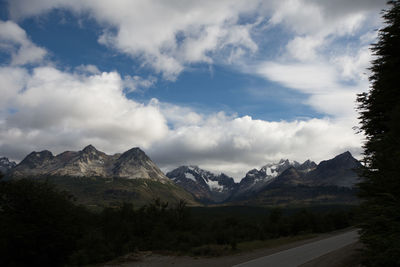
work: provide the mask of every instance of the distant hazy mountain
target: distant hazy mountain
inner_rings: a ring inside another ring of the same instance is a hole
[[[109,205],[115,203],[124,201],[133,202],[139,205],[145,204],[155,198],[160,198],[165,201],[176,202],[181,199],[185,200],[190,204],[196,204],[192,195],[176,185],[167,178],[162,172],[140,148],[133,148],[121,154],[107,155],[90,145],[79,151],[67,151],[55,156],[49,151],[33,152],[28,155],[17,165],[8,172],[8,179],[30,178],[39,179],[48,179],[62,189],[68,190],[82,203],[97,206]]]
[[[216,203],[225,201],[231,194],[236,189],[237,185],[234,181],[234,179],[224,174],[216,175],[208,171],[203,170],[196,166],[182,166],[166,174],[173,182],[182,187],[187,191],[194,195],[196,199],[197,199],[204,203]]]
[[[0,173],[5,174],[9,172],[10,170],[16,166],[16,163],[14,161],[10,161],[8,158],[4,157],[0,158]]]

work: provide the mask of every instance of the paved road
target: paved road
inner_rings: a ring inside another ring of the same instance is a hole
[[[341,248],[345,246],[349,245],[358,241],[358,237],[357,229],[353,231],[344,233],[336,236],[321,240],[283,251],[267,256],[256,259],[233,266],[236,267],[264,267],[268,266],[275,267],[273,266],[284,267],[291,267],[298,266],[328,253]]]

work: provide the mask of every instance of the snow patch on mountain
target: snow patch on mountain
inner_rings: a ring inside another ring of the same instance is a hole
[[[224,187],[224,186],[221,185],[217,182],[219,181],[206,180],[205,181],[209,187],[211,189],[209,190],[216,191],[223,191]]]
[[[183,175],[185,175],[185,178],[192,180],[195,182],[196,182],[196,178],[195,177],[192,173],[187,172]]]

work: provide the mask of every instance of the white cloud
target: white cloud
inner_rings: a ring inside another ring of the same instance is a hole
[[[156,83],[157,79],[155,77],[151,76],[146,79],[136,75],[132,76],[128,75],[125,75],[123,81],[123,86],[128,89],[128,92],[132,92],[137,90],[140,89],[144,89],[148,88],[152,86]]]
[[[380,26],[379,11],[384,5],[385,1],[368,1],[364,2],[356,1],[358,4],[342,1],[334,4],[330,1],[298,0],[289,0],[278,3],[273,9],[270,23],[274,25],[283,25],[292,33],[291,37],[280,54],[273,58],[257,64],[254,71],[266,79],[280,84],[285,87],[307,94],[308,98],[305,104],[309,105],[317,111],[324,113],[335,118],[352,118],[353,124],[357,123],[355,108],[356,94],[365,91],[369,88],[368,83],[368,67],[372,58],[368,44],[373,41],[376,36],[371,32],[371,28]],[[343,41],[347,38],[353,41]]]
[[[336,82],[335,69],[330,66],[323,64],[295,63],[264,62],[257,67],[257,72],[272,81],[278,82],[289,88],[296,89],[308,94],[314,94],[320,92],[328,92],[335,83]]]
[[[22,68],[10,67],[2,67],[0,70],[0,80],[1,84],[0,89],[0,114],[7,111],[7,109],[12,108],[11,102],[13,102],[19,91],[23,89],[27,79],[28,75],[26,70]]]
[[[345,35],[352,34],[359,29],[367,25],[375,24],[380,16],[379,11],[386,6],[386,0],[373,0],[369,1],[359,0],[352,1],[342,0],[337,1],[321,0],[287,0],[285,1],[272,1],[272,8],[270,3],[265,3],[265,8],[271,10],[272,14],[270,22],[275,25],[281,24],[285,26],[290,30],[297,35],[322,35],[326,36],[330,34],[341,35]],[[368,15],[369,20],[366,19]]]
[[[341,60],[335,60],[335,64],[328,62],[320,61],[323,63],[285,63],[267,62],[257,67],[259,74],[267,79],[281,84],[286,87],[299,91],[308,95],[308,98],[305,103],[318,111],[336,118],[352,118],[353,125],[357,123],[357,114],[355,109],[356,103],[356,95],[368,89],[368,82],[365,76],[362,72],[367,72],[366,68],[368,63],[364,61],[364,55],[357,55],[358,61],[350,56],[346,56],[347,61]],[[347,83],[350,79],[351,78],[352,83]]]
[[[127,98],[123,89],[135,90],[153,85],[152,77],[126,76],[122,78],[115,72],[103,73],[95,66],[83,66],[70,73],[47,67],[35,68],[32,74],[22,68],[6,67],[0,68],[0,91],[5,97],[0,100],[0,150],[5,154],[19,159],[31,150],[48,148],[55,152],[71,149],[79,149],[90,143],[109,153],[123,151],[133,146],[142,146],[162,168],[171,169],[180,164],[196,164],[217,172],[223,171],[240,179],[247,170],[281,158],[288,158],[300,161],[310,158],[316,161],[329,158],[348,149],[359,156],[362,136],[356,135],[352,129],[355,124],[354,99],[356,93],[369,88],[363,73],[371,58],[366,45],[375,38],[370,29],[379,25],[378,13],[385,1],[354,0],[324,1],[317,0],[225,1],[166,1],[160,0],[138,1],[121,1],[35,0],[9,0],[11,17],[16,20],[43,14],[54,8],[65,8],[79,15],[85,13],[98,22],[103,30],[98,42],[141,60],[167,79],[173,80],[191,64],[202,62],[212,64],[219,60],[248,72],[252,72],[284,86],[308,95],[307,104],[330,117],[319,119],[271,122],[254,119],[248,116],[227,116],[223,113],[207,115],[196,112],[190,108],[160,102],[154,99],[147,104],[141,104]],[[3,49],[11,49],[13,65],[39,62],[43,58],[21,28],[13,22],[3,25],[4,38],[1,44]],[[266,20],[269,28],[277,27],[290,37],[281,43],[281,54],[268,55],[268,61],[262,62],[262,55],[258,54],[261,43],[252,33]],[[343,48],[341,38],[354,38],[352,46]],[[246,16],[254,18],[256,22],[244,22]],[[15,49],[15,43],[21,48]]]
[[[38,67],[30,74],[21,68],[0,68],[0,89],[8,95],[8,102],[1,102],[0,135],[0,150],[6,155],[18,160],[33,150],[49,149],[56,153],[66,150],[79,149],[90,143],[109,153],[120,152],[134,146],[141,146],[163,169],[170,169],[182,164],[196,164],[217,172],[224,172],[239,179],[250,169],[283,158],[289,158],[301,161],[308,157],[317,161],[331,157],[345,150],[351,150],[356,156],[359,152],[360,136],[354,135],[351,123],[329,119],[313,119],[304,121],[274,122],[255,120],[248,116],[227,116],[222,112],[206,116],[195,112],[191,109],[160,102],[154,98],[147,106],[128,99],[123,93],[123,81],[118,73],[83,74],[63,72],[52,67]],[[168,130],[167,122],[172,125]]]
[[[95,1],[61,0],[55,1],[40,0],[34,1],[17,0],[9,2],[11,16],[15,19],[42,14],[54,8],[66,8],[78,14],[86,12],[104,27],[104,32],[99,38],[99,42],[141,60],[156,71],[162,73],[165,79],[174,80],[188,63],[212,62],[211,54],[221,49],[235,49],[239,48],[249,51],[255,51],[257,46],[250,36],[251,26],[238,25],[239,15],[256,12],[259,1],[224,0],[218,1],[209,0],[205,1],[163,1],[159,0],[137,1],[121,0],[116,3],[107,0]]]
[[[271,122],[260,120],[255,120],[248,116],[240,117],[226,117],[222,112],[210,116],[197,125],[182,126],[170,131],[167,137],[153,145],[149,151],[152,158],[166,170],[170,170],[178,165],[189,164],[195,164],[216,172],[223,172],[234,176],[237,180],[244,177],[245,172],[251,169],[282,158],[287,158],[302,161],[308,157],[317,162],[334,156],[349,149],[357,157],[360,152],[360,141],[361,137],[354,134],[351,123],[327,119],[313,119],[305,121],[279,122]]]
[[[323,38],[318,37],[314,38],[309,36],[302,37],[298,36],[293,39],[287,44],[287,49],[291,56],[295,59],[302,61],[312,61],[317,59],[317,54],[316,50],[323,42]]]
[[[26,34],[26,32],[15,23],[11,21],[0,21],[0,49],[5,51],[11,54],[11,65],[23,65],[31,63],[37,63],[41,62],[46,55],[46,50],[42,48],[37,46],[30,41]]]
[[[84,75],[63,72],[52,67],[39,67],[34,69],[31,75],[18,68],[0,68],[0,91],[9,92],[8,102],[1,105],[2,115],[0,122],[0,149],[4,154],[12,148],[27,153],[31,150],[36,149],[52,148],[56,153],[68,149],[77,149],[91,143],[109,152],[119,152],[134,146],[140,146],[147,149],[154,141],[162,139],[168,132],[167,123],[157,106],[150,104],[146,105],[127,99],[123,92],[123,81],[117,72]],[[20,157],[23,155],[13,155],[11,150],[9,156]]]
[[[330,60],[339,67],[338,68],[340,75],[343,80],[347,80],[359,82],[364,81],[368,79],[368,75],[365,75],[370,72],[367,70],[373,58],[369,46],[363,46],[358,49],[353,55],[345,54],[336,57]]]
[[[88,74],[99,74],[101,73],[97,66],[89,64],[90,65],[81,65],[75,68],[75,70],[77,73]]]
[[[153,98],[152,104],[159,106],[161,111],[173,128],[179,128],[183,126],[198,125],[202,125],[205,119],[203,115],[193,111],[191,108],[165,103],[161,103],[157,100]]]

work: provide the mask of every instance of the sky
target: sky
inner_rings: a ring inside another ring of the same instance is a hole
[[[239,180],[251,169],[285,158],[301,162],[310,159],[318,162],[349,150],[358,159],[362,154],[363,135],[357,133],[356,95],[369,89],[368,68],[373,57],[369,46],[376,41],[377,31],[383,24],[380,11],[386,7],[384,0],[218,0],[187,1],[169,0],[1,0],[0,6],[0,155],[18,161],[23,159],[29,152],[47,149],[57,154],[67,150],[79,150],[89,144],[109,154],[125,151],[133,147],[141,147],[165,172],[181,165],[196,165],[217,173],[223,172]]]

